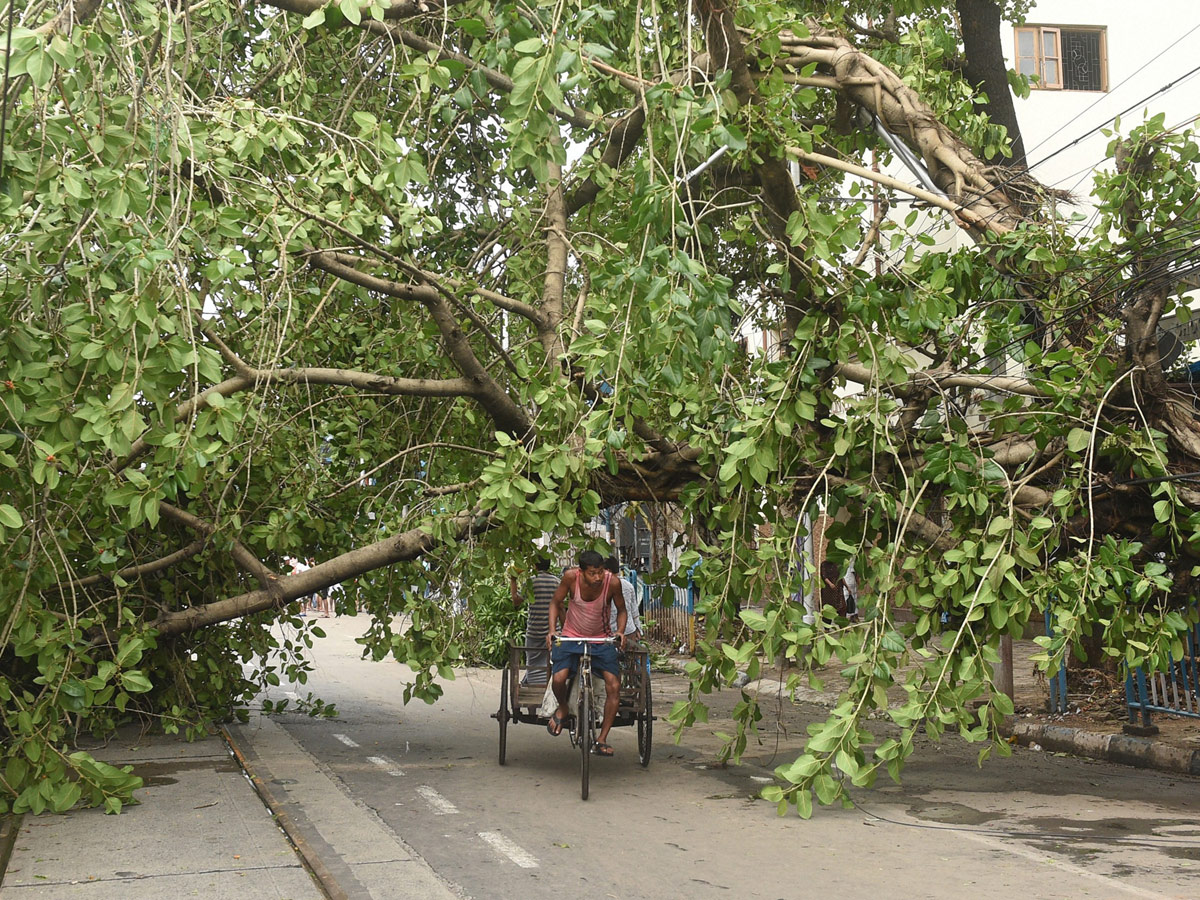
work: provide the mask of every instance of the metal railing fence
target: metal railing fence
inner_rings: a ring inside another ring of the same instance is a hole
[[[1184,657],[1178,660],[1168,653],[1168,663],[1165,671],[1147,673],[1140,666],[1126,673],[1125,689],[1130,725],[1136,725],[1140,713],[1142,726],[1149,727],[1151,723],[1151,712],[1157,712],[1200,719],[1200,623],[1195,623],[1189,628],[1184,641]]]
[[[640,600],[640,614],[649,639],[667,644],[691,654],[695,649],[695,610],[697,591],[690,578],[687,588],[669,584],[652,584],[639,579],[636,572],[628,575]]]

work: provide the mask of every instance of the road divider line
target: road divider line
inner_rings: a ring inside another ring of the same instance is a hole
[[[538,860],[499,832],[479,832],[478,836],[488,844],[508,858],[520,868],[536,868],[540,866]]]
[[[356,742],[344,734],[334,734],[333,737],[347,746],[353,748],[358,748],[360,745]]]
[[[433,809],[435,813],[440,815],[459,814],[457,807],[432,787],[427,785],[419,785],[416,790],[429,804]]]
[[[367,758],[367,761],[385,770],[389,775],[399,777],[405,774],[397,765],[396,763],[385,756],[372,756]]]

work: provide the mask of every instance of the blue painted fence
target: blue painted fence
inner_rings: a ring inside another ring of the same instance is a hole
[[[1064,654],[1058,670],[1050,676],[1049,683],[1050,696],[1049,701],[1050,712],[1054,714],[1065,714],[1067,710],[1067,654]],[[1048,606],[1044,612],[1045,631],[1046,635],[1052,638],[1054,636],[1051,618],[1051,611]]]
[[[1130,724],[1138,724],[1139,713],[1142,726],[1150,726],[1153,712],[1200,718],[1200,622],[1190,628],[1184,640],[1185,649],[1184,658],[1177,660],[1169,654],[1166,671],[1146,673],[1139,667],[1126,674],[1125,689]]]

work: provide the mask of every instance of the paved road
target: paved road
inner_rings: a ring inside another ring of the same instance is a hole
[[[638,766],[634,730],[614,729],[615,760],[593,760],[591,800],[579,801],[578,757],[567,741],[528,725],[509,726],[508,766],[496,762],[498,673],[464,671],[435,706],[401,704],[402,674],[397,664],[359,661],[353,639],[361,620],[332,621],[317,649],[317,673],[308,686],[342,711],[334,721],[284,715],[245,730],[241,737],[269,763],[284,741],[329,776],[360,813],[370,816],[405,849],[392,860],[381,846],[370,865],[415,857],[429,864],[446,896],[482,898],[587,896],[633,898],[962,897],[965,892],[1033,898],[1194,898],[1200,895],[1200,780],[1027,751],[977,767],[974,749],[955,740],[925,746],[906,770],[903,788],[888,783],[856,792],[856,809],[819,809],[811,821],[777,817],[773,806],[750,799],[777,762],[771,746],[754,750],[755,765],[724,769],[713,765],[720,722],[691,732],[675,747],[661,721],[649,769]],[[297,797],[311,823],[338,815],[333,798]],[[656,706],[664,712],[683,689],[681,679],[664,675],[656,680]],[[366,896],[386,896],[369,884],[369,865],[356,868]],[[333,840],[324,849],[335,857],[351,852]],[[786,735],[781,747],[795,746],[795,735]]]

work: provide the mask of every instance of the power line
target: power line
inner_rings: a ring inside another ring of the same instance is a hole
[[[1101,123],[1037,162],[1028,167],[1029,171],[1062,153],[1104,128],[1115,120],[1146,103],[1150,100],[1172,89],[1200,72],[1200,66],[1197,66],[1178,78],[1170,82]]]
[[[1182,36],[1152,57],[1128,75],[1119,83],[1107,92],[1103,93],[1084,109],[1065,122],[1053,132],[1047,136],[1027,153],[1037,150],[1050,140],[1055,137],[1080,118],[1085,115],[1106,99],[1110,98],[1133,78],[1142,72],[1152,63],[1164,55],[1200,28],[1199,23]]]

